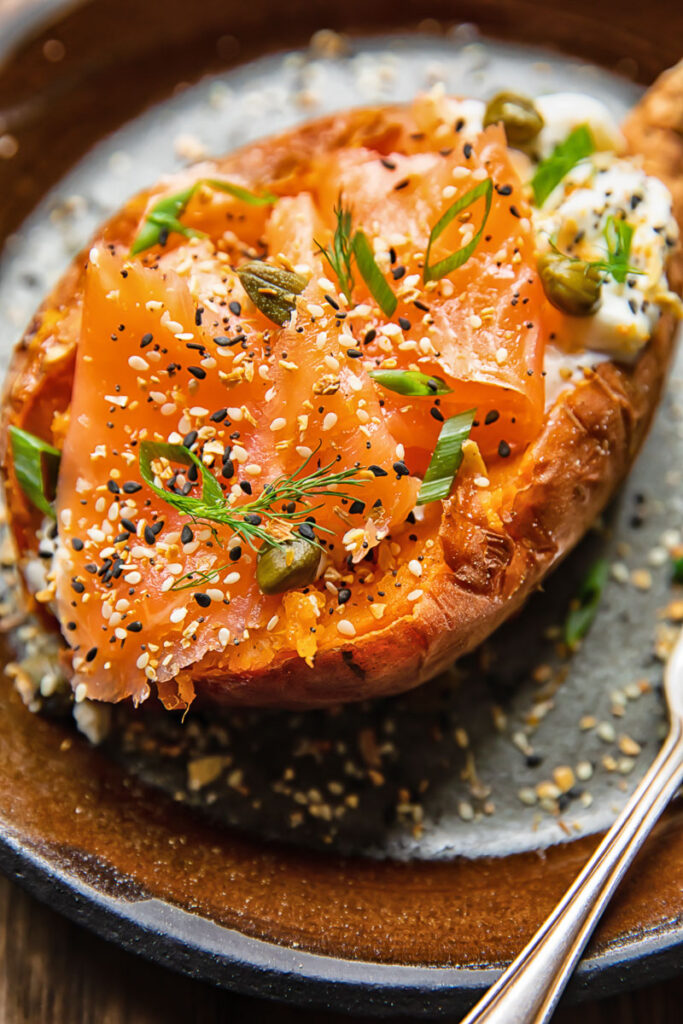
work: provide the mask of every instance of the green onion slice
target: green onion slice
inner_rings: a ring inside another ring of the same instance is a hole
[[[212,510],[225,507],[225,497],[217,480],[196,455],[182,445],[163,442],[141,441],[139,448],[139,467],[142,478],[152,490],[170,505],[182,512],[196,517],[209,516]],[[156,486],[152,462],[160,458],[166,458],[168,462],[188,466],[194,465],[201,471],[202,491],[200,498],[175,494],[163,487]]]
[[[373,296],[386,316],[391,317],[395,312],[397,305],[397,298],[384,277],[376,261],[370,244],[363,230],[357,230],[353,238],[352,246],[358,269]]]
[[[608,254],[608,259],[602,264],[597,264],[619,283],[624,283],[628,273],[640,273],[629,266],[629,260],[633,233],[634,229],[625,219],[608,216],[604,231]]]
[[[39,510],[53,518],[56,517],[52,503],[55,499],[61,454],[56,448],[34,435],[15,426],[10,426],[9,431],[14,470],[21,488],[29,499]]]
[[[683,584],[683,557],[673,559],[672,567],[672,581],[678,584]]]
[[[570,610],[565,622],[564,633],[564,640],[568,647],[574,648],[577,644],[587,633],[596,615],[603,591],[609,576],[609,562],[602,558],[596,561],[590,569],[579,591],[578,598],[578,605]]]
[[[226,193],[253,206],[269,205],[277,201],[277,197],[269,193],[259,195],[233,183],[216,179],[202,179],[180,192],[163,198],[156,203],[147,214],[143,225],[133,243],[130,251],[131,255],[137,255],[147,249],[160,243],[164,233],[178,233],[188,237],[205,237],[204,233],[185,226],[179,219],[197,190],[204,185]]]
[[[447,419],[443,425],[417,498],[417,504],[422,505],[447,498],[450,494],[453,483],[462,462],[463,455],[462,448],[464,441],[468,439],[477,409],[470,409]]]
[[[531,181],[535,204],[540,207],[559,183],[574,166],[580,161],[591,155],[595,150],[595,143],[588,126],[583,124],[574,129],[565,140],[557,145],[550,157],[540,163]]]
[[[433,396],[451,393],[453,391],[443,379],[416,371],[383,369],[369,371],[369,376],[382,387],[390,391],[407,396]]]
[[[472,256],[481,238],[491,209],[493,190],[492,180],[487,178],[471,189],[454,202],[441,217],[431,231],[425,257],[423,279],[425,283],[441,279],[460,267]],[[457,215],[482,197],[486,200],[484,213],[480,227],[471,241],[445,258],[430,266],[429,259],[432,246]]]

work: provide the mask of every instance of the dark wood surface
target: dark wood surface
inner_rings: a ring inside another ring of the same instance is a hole
[[[12,882],[0,876],[0,1021],[4,1024],[222,1024],[258,1021],[276,1024],[354,1024],[350,1018],[326,1012],[310,1012],[234,995],[164,970],[96,938],[32,898]],[[675,981],[590,1004],[560,1009],[554,1019],[559,1024],[649,1024],[678,1024],[683,1018],[683,977]]]

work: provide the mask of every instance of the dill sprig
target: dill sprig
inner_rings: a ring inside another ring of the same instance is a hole
[[[294,528],[321,507],[321,503],[313,504],[316,499],[330,496],[350,500],[351,496],[342,488],[362,486],[367,480],[358,476],[359,468],[334,470],[341,456],[307,474],[305,472],[320,446],[313,451],[293,473],[279,477],[265,486],[259,495],[251,501],[234,507],[225,496],[216,478],[193,452],[181,445],[157,442],[142,441],[139,450],[139,465],[141,476],[150,488],[166,502],[191,518],[194,522],[211,526],[215,524],[226,525],[254,550],[258,550],[257,542],[278,546],[289,536]],[[160,459],[187,466],[195,465],[201,474],[202,492],[200,497],[177,494],[157,484],[152,463]],[[316,523],[316,530],[328,533],[334,532]]]
[[[352,213],[350,208],[344,206],[341,193],[333,210],[337,221],[331,246],[324,247],[315,239],[317,249],[332,269],[338,279],[340,287],[346,299],[350,302],[355,282],[352,270],[353,252],[352,221]]]

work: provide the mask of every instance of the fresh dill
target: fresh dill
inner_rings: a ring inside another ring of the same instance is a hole
[[[198,523],[226,525],[255,551],[259,542],[278,546],[290,535],[294,527],[305,521],[321,504],[311,504],[317,499],[327,497],[352,500],[343,488],[363,486],[366,482],[358,468],[338,470],[334,469],[342,456],[307,473],[305,472],[318,449],[312,452],[292,474],[280,476],[265,486],[255,499],[239,506],[233,505],[223,492],[217,479],[196,455],[182,445],[143,441],[139,450],[139,465],[141,476],[150,488],[166,502]],[[158,476],[153,465],[164,459],[168,465],[196,466],[201,475],[202,488],[201,497],[178,494],[157,483]],[[316,524],[316,530],[328,533],[333,531]]]
[[[338,279],[340,287],[346,299],[350,302],[355,282],[352,269],[353,254],[352,220],[352,213],[350,208],[344,206],[341,193],[334,208],[336,220],[336,226],[331,246],[324,247],[315,239],[315,244],[319,252],[327,262]]]

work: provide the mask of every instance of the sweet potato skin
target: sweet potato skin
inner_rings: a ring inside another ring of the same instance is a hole
[[[166,706],[182,705],[184,692],[207,702],[241,705],[311,708],[394,694],[420,685],[477,645],[521,606],[551,568],[576,544],[625,476],[645,437],[662,391],[677,325],[671,313],[661,317],[654,336],[632,367],[607,362],[556,400],[541,434],[521,457],[506,465],[495,522],[470,488],[459,486],[445,504],[439,532],[441,561],[411,615],[387,620],[387,626],[318,653],[311,668],[294,651],[277,655],[265,665],[246,671],[227,670],[223,654],[211,654],[159,690]],[[71,305],[81,286],[84,260],[81,256],[43,305],[16,350],[5,390],[1,435],[13,423],[45,434],[54,413],[65,408],[70,390],[77,333]],[[316,152],[356,143],[390,151],[400,113],[392,107],[339,114],[231,155],[217,166],[222,174],[239,172],[257,187],[301,173]],[[676,219],[683,225],[683,63],[662,76],[627,119],[625,132],[631,152],[645,154],[645,170],[660,177],[672,190]],[[21,553],[28,552],[37,520],[14,477],[10,453],[4,448],[3,463],[11,524]],[[139,195],[104,228],[104,234],[131,235],[147,199]],[[683,259],[679,248],[669,266],[670,285],[680,292],[683,282]]]

